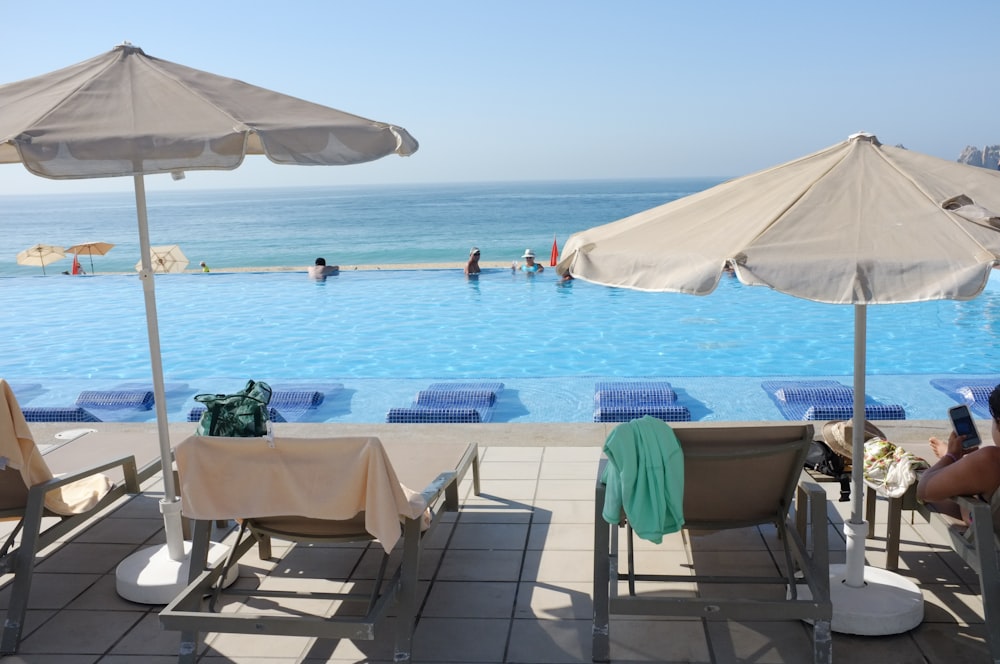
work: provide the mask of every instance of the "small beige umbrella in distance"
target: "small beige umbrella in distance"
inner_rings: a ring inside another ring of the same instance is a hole
[[[43,274],[45,276],[45,265],[58,261],[65,257],[65,252],[63,248],[58,246],[45,244],[37,244],[18,253],[16,257],[17,264],[24,265],[41,266]]]
[[[94,241],[74,245],[66,249],[66,253],[78,255],[85,255],[90,256],[91,274],[94,274],[93,255],[106,255],[115,245],[111,243],[100,241]]]
[[[152,271],[158,273],[179,273],[184,271],[189,263],[189,260],[181,250],[178,245],[166,245],[162,246],[150,246],[150,255]],[[135,264],[136,271],[142,271],[142,262],[141,260]]]

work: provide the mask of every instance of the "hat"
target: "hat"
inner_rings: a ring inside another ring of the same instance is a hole
[[[522,257],[523,258],[535,258],[535,253],[530,249],[526,249]]]
[[[478,247],[472,247],[470,250],[470,255],[472,255],[480,253],[480,251]]]
[[[833,421],[825,423],[822,430],[823,441],[839,454],[849,459],[852,459],[853,426],[851,421]],[[887,439],[884,433],[876,426],[865,419],[864,430],[864,442],[874,438]]]

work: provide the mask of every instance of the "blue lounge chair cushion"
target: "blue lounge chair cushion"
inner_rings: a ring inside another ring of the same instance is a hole
[[[594,417],[594,422],[627,422],[648,415],[669,422],[680,422],[691,421],[691,415],[687,407],[674,405],[601,405],[595,408]]]
[[[278,409],[295,408],[303,408],[305,409],[314,408],[322,403],[324,399],[324,394],[318,391],[300,390],[277,390],[272,392],[271,399],[269,403],[270,406]]]
[[[29,422],[100,422],[101,420],[83,408],[77,407],[26,407],[21,409],[26,421]]]
[[[481,419],[479,411],[474,408],[447,407],[443,408],[406,407],[408,408],[391,408],[386,415],[386,423],[480,423]]]
[[[154,404],[154,393],[150,390],[143,390],[120,390],[102,391],[90,390],[81,392],[76,401],[76,406],[83,408],[112,409],[127,409],[150,410]]]
[[[809,407],[805,412],[802,419],[807,420],[847,420],[853,418],[853,406],[847,405],[832,404],[828,405],[817,405]],[[871,420],[906,420],[905,409],[899,405],[865,404],[865,418]]]
[[[428,390],[418,392],[414,405],[418,407],[432,408],[455,407],[489,408],[496,404],[496,393],[492,391],[480,390]]]
[[[474,382],[468,382],[440,383],[434,383],[428,386],[427,391],[487,391],[492,392],[496,395],[503,391],[505,386],[503,382],[490,381]]]
[[[761,387],[771,395],[778,408],[787,420],[827,420],[850,419],[853,415],[853,389],[833,380],[788,380],[786,381],[766,381],[761,383]],[[866,397],[865,412],[866,419],[884,419],[899,420],[906,419],[904,407],[894,404],[882,404]]]
[[[678,397],[669,382],[659,381],[603,381],[595,383],[595,405],[622,406],[641,404],[652,404],[663,405],[676,403]]]
[[[974,414],[987,419],[992,417],[989,410],[988,398],[993,389],[1000,383],[1000,377],[994,378],[936,379],[930,381],[932,386],[944,392],[956,402],[967,405]]]
[[[812,404],[823,403],[828,404],[832,403],[853,405],[853,388],[842,387],[789,387],[780,389],[775,392],[776,398],[787,403],[807,403]]]

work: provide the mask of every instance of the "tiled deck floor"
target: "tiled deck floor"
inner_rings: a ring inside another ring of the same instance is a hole
[[[423,603],[413,646],[414,662],[590,662],[593,489],[600,448],[610,425],[580,425],[415,425],[370,426],[296,425],[279,431],[284,435],[349,435],[361,430],[388,438],[395,437],[476,440],[481,444],[483,496],[466,498],[461,514],[435,531],[422,561]],[[3,661],[41,664],[176,662],[178,633],[161,630],[157,615],[161,607],[132,604],[115,595],[116,564],[139,546],[162,543],[162,522],[157,506],[159,483],[153,480],[144,494],[131,499],[50,554],[36,568],[28,622],[19,654]],[[918,583],[925,597],[925,622],[908,634],[878,637],[834,636],[834,661],[856,664],[899,662],[943,663],[987,661],[976,575],[963,566],[930,525],[910,523],[905,512],[900,572]],[[699,620],[611,619],[613,662],[718,662],[796,663],[809,661],[809,631],[801,623],[705,623]],[[391,638],[377,642],[321,641],[293,636],[203,635],[201,662],[267,663],[392,661]],[[743,565],[772,564],[759,545],[770,536],[751,529],[737,533],[694,535],[696,551]],[[837,503],[837,485],[829,483],[832,562],[844,562],[841,523],[851,503]],[[690,543],[677,536],[667,540],[662,559],[684,562],[690,554]],[[909,424],[889,434],[925,437],[941,423]],[[245,581],[264,574],[275,564],[253,560],[240,568]],[[869,540],[868,563],[881,567],[884,560],[884,539]],[[36,439],[43,444],[63,425],[46,425],[36,428]],[[288,562],[317,569],[313,555],[300,555]],[[187,427],[174,430],[175,442],[188,432]],[[8,589],[0,590],[0,606],[6,606]],[[644,545],[638,557],[650,560]]]

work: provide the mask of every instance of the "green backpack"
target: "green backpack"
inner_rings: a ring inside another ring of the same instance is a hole
[[[268,432],[268,405],[273,391],[267,383],[250,380],[244,389],[234,394],[200,394],[195,396],[195,400],[205,405],[206,409],[202,415],[196,430],[196,436],[253,437],[265,436]]]

